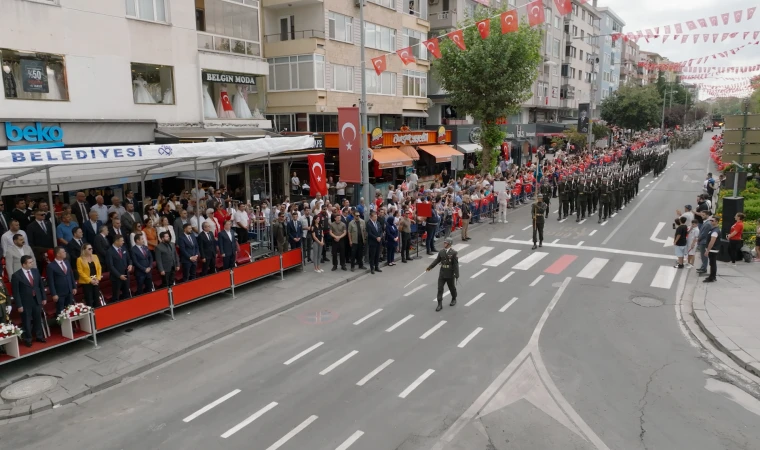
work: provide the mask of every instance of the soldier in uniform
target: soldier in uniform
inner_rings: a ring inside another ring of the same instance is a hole
[[[570,188],[568,192],[569,208],[569,214],[572,216],[575,212],[577,208],[577,193],[578,185],[577,174],[573,174],[571,179]]]
[[[443,289],[445,283],[448,287],[452,297],[450,306],[456,305],[457,292],[455,282],[459,277],[459,269],[457,252],[451,248],[453,240],[449,237],[444,239],[444,248],[440,250],[436,258],[425,271],[430,271],[441,262],[441,268],[439,273],[437,297],[438,303],[436,311],[441,311],[442,307]]]
[[[598,212],[598,223],[600,223],[608,217],[610,210],[610,199],[611,195],[609,180],[605,177],[600,185],[599,203]]]
[[[580,220],[585,219],[586,215],[589,190],[585,177],[577,184],[577,204],[578,202],[576,213],[576,222],[580,222]]]
[[[546,209],[545,213],[545,217],[548,218],[550,208],[550,204],[552,196],[552,187],[549,183],[547,178],[545,176],[541,188],[540,193],[545,201]]]
[[[543,201],[543,195],[539,194],[537,198],[537,202],[533,203],[531,207],[531,213],[533,224],[533,245],[532,249],[536,249],[537,247],[536,243],[538,242],[538,246],[542,246],[545,217],[548,211],[548,206]]]
[[[559,195],[558,193],[559,199],[558,220],[565,218],[567,218],[569,207],[569,194],[570,186],[566,178],[560,181],[558,189]]]

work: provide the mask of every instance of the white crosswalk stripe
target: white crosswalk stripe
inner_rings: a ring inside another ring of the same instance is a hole
[[[673,282],[677,273],[678,268],[667,266],[660,266],[650,286],[653,287],[666,289],[670,289]]]
[[[482,246],[463,256],[459,258],[459,263],[467,263],[471,262],[489,252],[495,248],[487,246]]]
[[[542,252],[534,252],[526,258],[514,266],[513,265],[513,269],[520,270],[528,270],[541,260],[548,255],[548,253]]]
[[[521,251],[513,249],[509,249],[492,258],[485,262],[483,265],[491,267],[497,267],[506,261],[520,252]]]
[[[576,275],[580,278],[592,279],[596,277],[599,273],[610,260],[603,258],[594,258]]]
[[[459,252],[469,246],[469,244],[463,243],[459,243],[452,246],[452,247],[455,251]],[[437,252],[436,254],[429,256],[429,259],[435,259],[437,256]]]
[[[630,284],[633,280],[642,266],[642,263],[632,262],[625,262],[624,264],[615,276],[612,281],[614,282]]]

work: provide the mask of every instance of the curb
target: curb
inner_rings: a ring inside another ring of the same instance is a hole
[[[724,333],[719,328],[712,319],[707,311],[705,302],[707,294],[707,289],[700,289],[698,284],[694,291],[693,306],[693,310],[692,314],[699,327],[713,344],[741,367],[756,376],[760,376],[760,363],[743,350]],[[687,283],[693,275],[689,272]],[[698,282],[698,276],[695,282]]]

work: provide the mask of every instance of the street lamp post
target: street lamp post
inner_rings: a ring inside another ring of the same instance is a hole
[[[367,103],[366,80],[365,44],[364,17],[364,0],[359,0],[360,18],[360,52],[361,88],[360,111],[361,143],[362,184],[362,196],[366,201],[370,201],[369,165],[369,150],[367,146]],[[358,200],[356,204],[361,204]]]

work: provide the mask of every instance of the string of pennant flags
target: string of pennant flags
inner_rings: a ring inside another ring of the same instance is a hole
[[[723,73],[745,73],[760,70],[760,65],[756,65],[735,67],[713,67],[707,66],[695,67],[691,65],[695,61],[706,62],[711,56],[680,62],[664,63],[639,62],[636,66],[645,68],[649,70],[654,70],[669,71],[687,73],[708,73],[712,72]],[[722,57],[727,57],[729,52],[721,52]],[[754,42],[747,45],[757,45]],[[715,59],[715,55],[710,55]],[[744,47],[744,46],[738,48],[740,49]],[[732,55],[737,52],[733,52]]]
[[[712,36],[712,42],[714,43],[718,42],[718,38],[722,42],[728,39],[733,39],[741,35],[741,40],[757,40],[760,36],[760,31],[745,31],[743,32],[734,32],[714,33],[673,34],[660,34],[649,37],[644,37],[648,44],[650,39],[656,39],[662,36],[662,44],[669,40],[668,39],[672,37],[674,43],[680,41],[681,44],[687,43],[690,36],[692,43],[698,43],[701,36],[704,42],[708,42]],[[620,33],[614,33],[610,35],[614,41],[621,39],[628,39]]]
[[[618,33],[618,37],[612,37],[615,39],[623,38],[623,39],[637,41],[642,38],[650,39],[663,35],[676,35],[681,36],[692,32],[699,29],[722,26],[726,26],[730,24],[732,14],[734,19],[734,24],[738,24],[746,17],[747,22],[752,19],[757,7],[748,7],[746,11],[742,9],[731,12],[727,12],[720,14],[720,21],[718,15],[685,22],[672,25],[666,25],[662,27],[655,27],[634,32],[622,33]],[[660,34],[660,28],[664,31]]]

